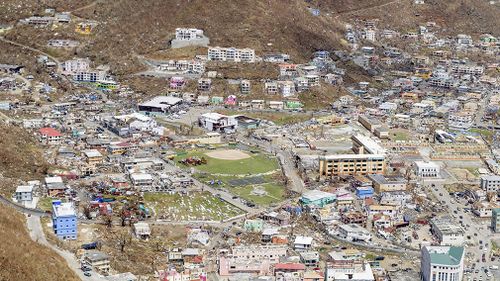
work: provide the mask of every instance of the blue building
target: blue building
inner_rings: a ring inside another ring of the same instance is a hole
[[[356,195],[359,199],[363,199],[373,197],[374,193],[374,191],[373,187],[369,186],[360,186],[356,187]]]
[[[76,240],[77,238],[77,216],[73,204],[69,202],[63,204],[60,200],[56,200],[52,202],[52,215],[53,229],[55,234],[61,239]]]

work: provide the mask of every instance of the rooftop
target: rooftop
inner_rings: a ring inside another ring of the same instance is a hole
[[[462,261],[464,254],[464,247],[458,247],[436,246],[427,246],[423,248],[429,252],[430,258],[432,264],[447,265],[459,265]]]

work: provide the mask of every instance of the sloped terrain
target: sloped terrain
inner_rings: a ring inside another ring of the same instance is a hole
[[[63,259],[50,249],[32,241],[24,225],[25,217],[14,210],[0,203],[0,235],[1,239],[0,248],[0,280],[46,280],[75,281],[79,279],[67,265]]]

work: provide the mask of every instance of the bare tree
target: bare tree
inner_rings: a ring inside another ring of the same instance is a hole
[[[103,224],[107,226],[108,228],[112,228],[113,220],[112,215],[107,214],[102,216]]]

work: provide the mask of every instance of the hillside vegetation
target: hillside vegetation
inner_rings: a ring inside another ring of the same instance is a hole
[[[25,217],[12,209],[0,203],[0,235],[1,239],[0,248],[0,280],[40,280],[67,281],[80,280],[67,265],[65,261],[53,251],[46,247],[42,246],[31,239],[24,225]]]

